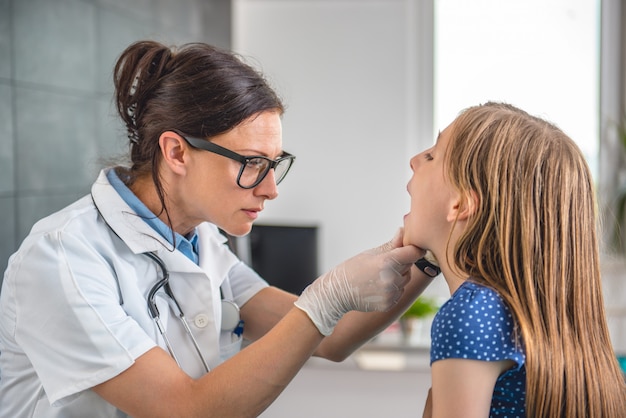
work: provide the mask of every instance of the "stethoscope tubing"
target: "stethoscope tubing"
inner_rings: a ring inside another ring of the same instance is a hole
[[[163,278],[157,281],[151,288],[148,294],[147,302],[149,314],[157,326],[158,330],[164,341],[169,353],[179,366],[181,366],[179,361],[166,334],[165,328],[160,319],[160,314],[157,306],[154,300],[157,292],[162,288],[169,298],[169,305],[174,311],[179,318],[185,329],[185,331],[191,339],[195,349],[207,373],[211,370],[200,349],[199,345],[188,324],[185,316],[177,300],[174,296],[169,283],[169,272],[163,260],[154,252],[145,252],[140,254],[142,254],[153,260],[159,267],[163,273]],[[90,195],[95,208],[107,227],[121,240],[121,238],[108,223],[102,214],[95,200],[93,194]],[[120,305],[125,305],[119,280],[116,275],[119,300]],[[239,307],[233,302],[229,302],[233,305],[232,309],[236,310],[238,315]],[[244,321],[239,320],[235,321],[240,324]]]
[[[191,340],[196,351],[201,360],[206,371],[209,372],[210,368],[205,358],[200,349],[199,345],[188,324],[185,316],[180,306],[171,289],[169,282],[169,272],[163,261],[159,256],[152,252],[146,252],[142,254],[152,259],[160,268],[162,272],[163,278],[157,281],[149,291],[147,300],[148,308],[150,315],[155,322],[160,333],[164,340],[170,354],[180,367],[180,363],[176,356],[160,319],[160,315],[155,300],[156,293],[162,288],[172,303],[169,304],[179,318]]]

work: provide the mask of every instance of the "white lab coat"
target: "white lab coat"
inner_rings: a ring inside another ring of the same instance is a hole
[[[0,418],[31,417],[119,417],[125,415],[88,389],[117,375],[131,366],[137,358],[156,345],[166,347],[147,309],[146,294],[162,274],[157,264],[141,253],[155,252],[169,269],[171,287],[211,369],[220,363],[221,287],[240,306],[268,284],[228,250],[223,237],[214,225],[205,223],[198,226],[199,244],[199,266],[179,251],[171,251],[171,245],[130,209],[108,181],[104,169],[92,187],[91,194],[37,223],[16,253],[10,258],[0,297]],[[200,359],[182,325],[169,309],[167,298],[157,296],[157,304],[168,336],[184,370],[192,377],[199,377],[205,372]]]

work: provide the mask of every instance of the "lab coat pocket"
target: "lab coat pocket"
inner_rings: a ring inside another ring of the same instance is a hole
[[[220,357],[222,362],[225,361],[239,352],[241,349],[243,339],[241,335],[238,335],[232,332],[222,332],[220,340]]]

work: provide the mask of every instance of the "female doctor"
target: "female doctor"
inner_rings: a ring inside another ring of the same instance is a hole
[[[349,259],[315,280],[299,297],[270,286],[230,251],[217,227],[235,236],[247,234],[267,201],[278,197],[277,187],[296,158],[282,149],[281,124],[283,104],[261,75],[231,53],[203,44],[188,44],[174,50],[149,40],[132,44],[121,54],[114,71],[116,103],[130,140],[130,164],[103,170],[88,196],[38,222],[9,262],[0,296],[0,417],[121,417],[256,417],[277,397],[312,354],[339,362],[397,318],[429,284],[430,278],[411,266],[424,252],[413,246],[401,247],[401,232],[390,242]],[[240,352],[241,337],[252,342]]]

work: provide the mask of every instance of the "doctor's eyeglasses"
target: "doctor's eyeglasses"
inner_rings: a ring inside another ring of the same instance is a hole
[[[231,159],[241,163],[241,167],[237,179],[238,186],[244,189],[250,189],[255,187],[262,182],[271,169],[275,169],[275,180],[277,185],[284,179],[295,159],[294,155],[284,152],[282,156],[275,161],[263,156],[244,156],[207,140],[203,139],[185,136],[179,133],[188,144],[194,148],[208,151]]]

